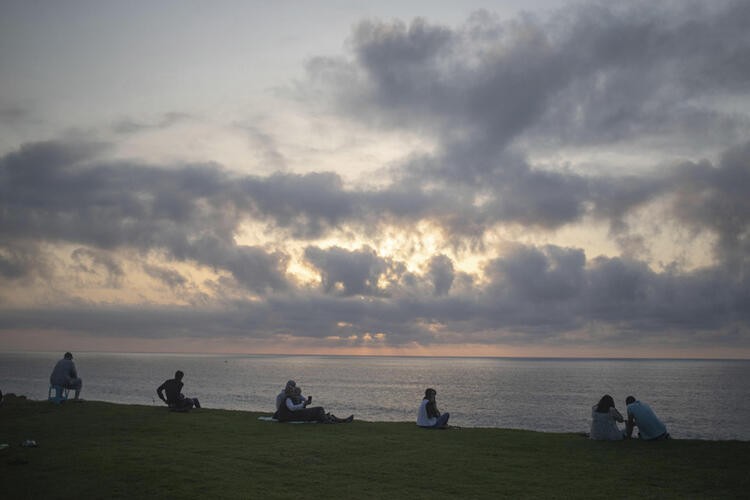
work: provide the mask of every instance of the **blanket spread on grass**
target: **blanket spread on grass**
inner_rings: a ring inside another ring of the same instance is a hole
[[[270,416],[260,416],[259,415],[258,420],[272,422],[280,422],[277,420]],[[294,424],[314,424],[319,422],[313,421],[290,421],[285,423]]]

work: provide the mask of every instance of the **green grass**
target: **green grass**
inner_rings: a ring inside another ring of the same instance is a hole
[[[121,405],[91,401],[58,405],[9,397],[0,408],[0,443],[8,443],[10,448],[0,451],[0,495],[4,498],[300,498],[535,498],[734,498],[746,496],[750,490],[750,443],[736,441],[594,442],[577,435],[498,429],[423,430],[410,423],[357,422],[339,425],[293,425],[258,421],[258,413],[204,409],[186,413],[171,413],[164,407]],[[38,448],[19,447],[24,438],[37,440]]]

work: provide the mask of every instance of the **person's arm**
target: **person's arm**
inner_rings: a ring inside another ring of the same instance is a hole
[[[614,420],[621,423],[624,422],[624,418],[616,408],[610,408],[610,414]]]
[[[165,382],[158,387],[156,391],[159,398],[166,403],[167,403],[167,401],[165,397],[164,398]]]
[[[285,403],[287,407],[290,411],[297,411],[305,408],[307,403],[308,402],[304,401],[298,404],[294,404],[294,403],[291,398],[287,398]]]
[[[632,413],[631,412],[627,412],[627,416],[628,416],[626,424],[625,435],[626,438],[630,438],[632,434],[634,428],[636,424],[635,419]]]
[[[72,379],[78,378],[77,371],[74,363],[72,361],[71,364],[70,375]]]
[[[440,413],[436,405],[436,401],[429,401],[426,407],[428,417],[433,418],[438,418],[440,417]]]

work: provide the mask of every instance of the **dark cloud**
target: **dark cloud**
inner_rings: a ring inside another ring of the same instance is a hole
[[[30,277],[36,275],[43,277],[48,277],[51,269],[51,265],[48,261],[47,257],[40,251],[37,245],[30,242],[18,241],[5,241],[0,237],[0,277],[10,280],[18,280]]]
[[[545,141],[559,139],[605,142],[641,134],[668,134],[682,119],[692,120],[701,112],[705,118],[725,116],[692,100],[722,93],[745,92],[744,85],[750,75],[750,38],[743,22],[750,19],[750,7],[743,1],[724,1],[705,4],[630,2],[623,4],[589,3],[563,10],[549,20],[526,15],[500,22],[487,12],[476,12],[464,26],[452,29],[416,19],[409,25],[399,21],[365,21],[355,28],[351,38],[352,59],[313,59],[308,67],[319,92],[332,89],[330,96],[344,112],[367,121],[380,120],[389,126],[426,127],[449,139],[471,137],[473,141],[491,143],[500,149],[521,134],[539,126]]]
[[[355,208],[352,196],[343,189],[341,177],[337,174],[328,172],[327,173],[293,174],[274,174],[268,177],[249,177],[241,181],[241,189],[252,201],[253,208],[261,218],[272,218],[278,226],[290,229],[295,236],[303,238],[320,236],[351,216]]]
[[[314,58],[307,67],[311,78],[303,92],[314,92],[351,119],[382,126],[431,132],[439,146],[434,156],[408,159],[400,166],[400,181],[430,182],[435,192],[455,194],[458,185],[470,186],[485,208],[451,227],[472,227],[476,233],[499,221],[553,228],[577,221],[591,209],[596,217],[611,218],[615,229],[622,226],[622,214],[663,194],[671,179],[657,172],[645,177],[611,175],[607,178],[592,178],[569,172],[542,172],[525,162],[522,156],[538,147],[610,146],[630,143],[645,155],[658,149],[682,147],[688,155],[735,144],[750,131],[750,107],[717,107],[722,98],[737,100],[750,76],[750,67],[742,61],[750,60],[750,37],[742,22],[750,17],[748,3],[740,1],[725,1],[702,5],[678,3],[589,3],[565,9],[548,19],[525,15],[503,22],[486,12],[477,12],[463,25],[454,29],[417,19],[410,24],[368,20],[355,27],[350,42],[351,58]],[[459,204],[465,211],[475,200]]]
[[[597,332],[590,332],[591,324],[604,331],[608,340],[617,343],[672,342],[681,337],[706,346],[714,339],[733,335],[736,345],[745,346],[750,342],[748,298],[750,294],[750,282],[744,277],[732,276],[717,268],[684,273],[654,271],[640,261],[599,257],[587,262],[582,250],[549,246],[541,248],[519,246],[506,256],[488,263],[488,283],[467,293],[428,294],[397,297],[354,294],[355,287],[368,294],[375,286],[371,281],[378,271],[366,276],[359,273],[379,259],[365,250],[350,253],[339,249],[309,251],[337,275],[351,293],[331,294],[325,289],[317,293],[275,294],[262,301],[226,303],[218,313],[216,308],[93,307],[51,310],[7,311],[0,315],[1,329],[67,329],[109,336],[127,335],[154,338],[204,335],[263,338],[286,335],[315,338],[384,333],[390,346],[418,342],[425,345],[448,343],[533,343],[562,342],[567,332],[578,332],[580,343],[597,343]],[[432,269],[449,264],[440,255],[434,259]],[[357,258],[367,262],[356,269],[349,267]],[[348,268],[354,276],[342,275]],[[436,327],[446,335],[436,334]]]
[[[350,251],[336,246],[325,250],[315,247],[306,247],[305,252],[305,258],[321,272],[323,290],[328,293],[337,293],[344,296],[355,295],[379,295],[378,281],[388,268],[385,260],[377,256],[371,248],[364,248],[358,251]]]
[[[435,255],[430,259],[428,273],[430,279],[434,287],[434,295],[439,296],[443,296],[449,293],[455,277],[455,273],[453,263],[450,258],[444,255]]]
[[[717,257],[734,272],[744,272],[750,263],[750,201],[747,195],[750,189],[750,142],[726,151],[716,167],[708,162],[685,164],[676,172],[674,189],[675,197],[673,208],[675,216],[691,227],[701,230],[707,230],[717,236],[716,249]]]
[[[188,279],[180,273],[170,268],[159,266],[144,264],[143,269],[149,276],[163,283],[172,289],[184,287],[188,284]]]
[[[101,249],[133,248],[140,251],[163,250],[179,260],[191,259],[203,265],[227,270],[244,286],[253,291],[284,289],[286,257],[276,252],[269,253],[260,248],[238,245],[233,241],[238,225],[251,200],[236,188],[232,179],[215,165],[192,165],[175,170],[121,163],[97,163],[91,152],[97,149],[90,146],[55,143],[31,144],[0,159],[0,190],[3,194],[0,227],[5,237],[55,243],[80,243]]]

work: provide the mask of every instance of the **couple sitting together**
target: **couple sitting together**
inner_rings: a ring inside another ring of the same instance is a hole
[[[308,407],[312,402],[312,396],[303,397],[300,389],[293,380],[289,380],[286,385],[283,391],[277,395],[276,402],[276,411],[272,417],[280,422],[302,421],[307,422],[334,423],[348,423],[353,421],[353,414],[343,420],[330,413],[326,413],[323,407]]]
[[[630,439],[635,426],[638,427],[639,433],[638,437],[642,440],[652,440],[671,439],[665,426],[648,405],[637,400],[632,395],[626,398],[627,419],[625,431],[621,430],[616,423],[626,421],[616,408],[612,396],[604,395],[597,405],[592,406],[592,418],[590,438],[596,440],[615,440]]]

